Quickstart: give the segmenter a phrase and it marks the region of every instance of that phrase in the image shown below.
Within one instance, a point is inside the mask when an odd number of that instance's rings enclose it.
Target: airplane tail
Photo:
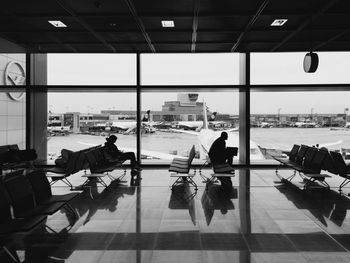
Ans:
[[[149,122],[150,120],[150,112],[152,111],[148,110],[143,117],[142,122]]]
[[[206,105],[204,101],[203,102],[203,129],[208,129],[207,113]]]

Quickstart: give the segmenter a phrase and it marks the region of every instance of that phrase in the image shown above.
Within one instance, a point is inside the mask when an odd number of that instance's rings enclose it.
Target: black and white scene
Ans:
[[[310,263],[350,263],[350,190],[350,2],[345,0],[189,0],[67,0],[35,1],[13,0],[2,3],[0,10],[0,143],[0,263],[211,263]]]

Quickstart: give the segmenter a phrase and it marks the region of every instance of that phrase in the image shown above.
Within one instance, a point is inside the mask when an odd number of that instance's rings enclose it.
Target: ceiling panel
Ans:
[[[219,31],[221,29],[228,30],[226,29],[239,30],[245,29],[244,28],[249,21],[249,17],[239,17],[235,16],[237,17],[200,17],[198,23],[198,30],[213,29],[215,29]]]
[[[23,0],[13,0],[2,3],[0,10],[0,36],[21,45],[29,51],[33,49],[42,52],[185,52],[191,52],[192,43],[196,45],[195,52],[221,52],[233,50],[237,52],[247,52],[294,51],[310,49],[310,31],[314,45],[320,45],[321,50],[350,51],[350,37],[347,32],[350,28],[350,0],[333,1],[325,0],[272,0],[268,1],[244,0],[180,0],[176,1],[170,0],[40,0],[33,1]],[[279,18],[288,18],[287,23],[281,27],[274,27],[270,26],[273,20]],[[49,24],[47,20],[60,20],[66,24],[68,28],[56,28]],[[163,28],[160,20],[174,20],[175,28]],[[194,16],[199,3],[198,17]],[[153,43],[155,50],[151,48]]]

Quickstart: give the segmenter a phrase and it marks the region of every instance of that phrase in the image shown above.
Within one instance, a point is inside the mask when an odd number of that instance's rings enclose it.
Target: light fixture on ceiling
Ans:
[[[163,20],[161,21],[162,27],[175,27],[174,21],[172,20]]]
[[[289,20],[287,19],[275,19],[271,24],[271,26],[282,26]]]
[[[67,27],[67,25],[62,22],[63,21],[55,20],[49,20],[48,22],[55,27]]]

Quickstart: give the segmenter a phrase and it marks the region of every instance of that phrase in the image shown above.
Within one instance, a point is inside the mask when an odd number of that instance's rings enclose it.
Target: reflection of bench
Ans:
[[[189,156],[188,158],[174,158],[169,168],[169,171],[174,173],[171,173],[170,177],[174,177],[177,178],[173,184],[172,183],[171,189],[173,190],[175,186],[179,185],[185,182],[187,182],[195,187],[196,191],[198,189],[196,184],[193,180],[194,175],[195,177],[195,172],[192,174],[189,173],[190,169],[190,167],[195,156],[195,146],[193,145],[190,151]]]

